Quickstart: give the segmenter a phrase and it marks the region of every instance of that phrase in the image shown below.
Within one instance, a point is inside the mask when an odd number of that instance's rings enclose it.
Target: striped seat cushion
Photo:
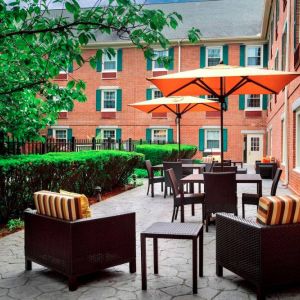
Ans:
[[[272,225],[285,224],[300,223],[300,197],[296,195],[287,195],[283,196],[260,197],[257,215],[257,222],[261,224]]]
[[[213,159],[213,157],[211,156],[206,156],[208,157],[203,157],[202,159],[203,163],[212,163]]]
[[[45,215],[61,219],[70,221],[74,221],[82,218],[80,210],[78,198],[48,191],[40,191],[35,193],[34,194],[34,201],[37,212],[39,214]]]

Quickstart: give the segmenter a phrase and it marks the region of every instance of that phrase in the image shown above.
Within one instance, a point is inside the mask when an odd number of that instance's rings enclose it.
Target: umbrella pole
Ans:
[[[225,98],[223,97],[220,98],[221,106],[221,127],[220,125],[221,129],[221,166],[223,171],[223,163],[224,155],[223,148],[224,150],[223,146],[224,142],[223,129],[224,125],[223,112],[223,105],[224,105],[223,103],[225,102]]]
[[[177,120],[178,139],[178,158],[180,158],[181,142],[181,125],[180,123],[181,119],[181,115],[179,114],[178,113],[176,118]]]

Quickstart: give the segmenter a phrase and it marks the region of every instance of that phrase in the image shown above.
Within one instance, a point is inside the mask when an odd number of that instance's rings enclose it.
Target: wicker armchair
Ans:
[[[151,197],[154,197],[154,184],[157,183],[161,183],[161,191],[163,191],[163,184],[165,181],[165,180],[164,176],[154,176],[154,171],[151,163],[150,160],[146,160],[145,163],[148,175],[148,184],[147,195],[149,194],[149,190],[151,186]]]
[[[166,175],[168,179],[171,184],[173,195],[174,201],[172,218],[171,223],[172,221],[173,223],[174,219],[177,219],[178,211],[182,204],[185,205],[192,205],[192,215],[194,215],[194,204],[199,204],[203,205],[204,201],[204,194],[200,193],[191,193],[193,194],[187,193],[182,193],[179,188],[179,185],[177,181],[175,173],[173,169],[168,169],[170,170],[166,170]],[[204,220],[203,208],[202,206],[202,220]]]
[[[237,166],[225,166],[225,164],[222,168],[222,166],[216,166],[216,164],[213,168],[213,172],[232,172],[237,173]]]
[[[94,273],[100,270],[125,263],[129,263],[129,268],[131,273],[136,272],[136,246],[135,223],[135,213],[132,213],[101,218],[94,218],[82,219],[74,221],[67,221],[55,218],[37,214],[33,211],[29,209],[25,211],[25,264],[26,270],[31,270],[32,266],[32,261],[56,271],[68,277],[69,290],[72,291],[76,290],[78,285],[77,278],[83,275]]]
[[[183,177],[183,173],[182,162],[163,162],[164,173],[165,172],[166,174],[166,170],[171,169],[173,169],[177,180],[179,180]],[[171,182],[167,176],[165,176],[165,183],[164,198],[166,198],[168,192],[168,188],[172,188]]]
[[[256,287],[258,300],[265,299],[265,293],[270,287],[295,283],[299,283],[300,279],[300,224],[280,225],[261,225],[256,222],[226,214],[217,214],[216,221],[216,272],[218,276],[223,276],[223,267],[233,272],[251,282]]]
[[[273,179],[275,175],[277,168],[277,163],[263,163],[260,161],[256,161],[255,163],[255,167],[256,173],[261,175],[262,178],[267,179]]]
[[[204,186],[205,192],[204,209],[204,213],[206,221],[206,232],[208,232],[208,227],[210,215],[213,213],[222,212],[233,213],[237,216],[237,193],[236,174],[232,172],[233,173],[204,173]]]
[[[254,205],[258,206],[259,200],[259,199],[262,195],[257,194],[243,193],[242,196],[242,215],[244,219],[245,217],[245,205]],[[282,172],[282,170],[278,168],[276,171],[275,176],[272,183],[271,191],[270,195],[272,196],[276,196],[277,186],[278,188],[278,183],[280,179]]]

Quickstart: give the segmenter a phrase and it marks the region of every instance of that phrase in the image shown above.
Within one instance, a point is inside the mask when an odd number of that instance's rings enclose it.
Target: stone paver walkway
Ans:
[[[146,196],[146,183],[145,185],[129,191],[92,206],[93,216],[102,216],[131,211],[136,211],[137,227],[137,274],[129,274],[128,265],[124,265],[106,270],[91,278],[84,279],[77,291],[69,292],[64,277],[39,265],[33,264],[33,271],[24,272],[23,231],[11,235],[0,240],[0,299],[51,299],[55,300],[66,299],[123,299],[158,299],[162,300],[169,299],[183,300],[194,299],[231,299],[257,299],[251,286],[241,278],[225,270],[223,279],[215,276],[215,226],[209,226],[209,232],[204,234],[204,277],[198,279],[198,295],[192,295],[191,241],[178,240],[159,240],[159,275],[153,275],[152,251],[151,240],[147,242],[148,256],[148,291],[141,291],[140,258],[140,244],[139,233],[154,222],[161,221],[170,221],[172,212],[172,197],[164,199],[158,185],[155,191],[155,198]],[[300,288],[278,290],[270,293],[268,299],[300,299]],[[186,222],[201,222],[201,208],[196,208],[196,214],[192,218],[190,208],[186,208]],[[239,201],[243,192],[255,192],[257,186],[249,184],[238,185]],[[263,189],[265,194],[270,193],[271,180],[264,180]],[[256,211],[254,207],[246,207],[247,216],[254,216]],[[287,194],[292,192],[279,185],[278,194]],[[241,207],[239,202],[239,214],[241,215]]]

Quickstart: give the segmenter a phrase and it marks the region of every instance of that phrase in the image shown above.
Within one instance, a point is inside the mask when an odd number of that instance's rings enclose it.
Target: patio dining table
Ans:
[[[198,173],[200,173],[204,171],[205,170],[205,166],[207,165],[204,164],[182,164],[183,169],[193,169],[198,170]],[[153,167],[154,170],[159,170],[163,171],[163,164],[159,164],[154,166]]]
[[[257,185],[257,193],[262,196],[262,179],[260,175],[261,174],[236,174],[236,183],[253,183]],[[197,183],[199,184],[203,183],[204,185],[204,175],[202,174],[191,174],[187,176],[180,179],[181,190],[183,190],[182,187],[186,184],[192,184]],[[184,205],[181,205],[181,222],[184,222]]]

